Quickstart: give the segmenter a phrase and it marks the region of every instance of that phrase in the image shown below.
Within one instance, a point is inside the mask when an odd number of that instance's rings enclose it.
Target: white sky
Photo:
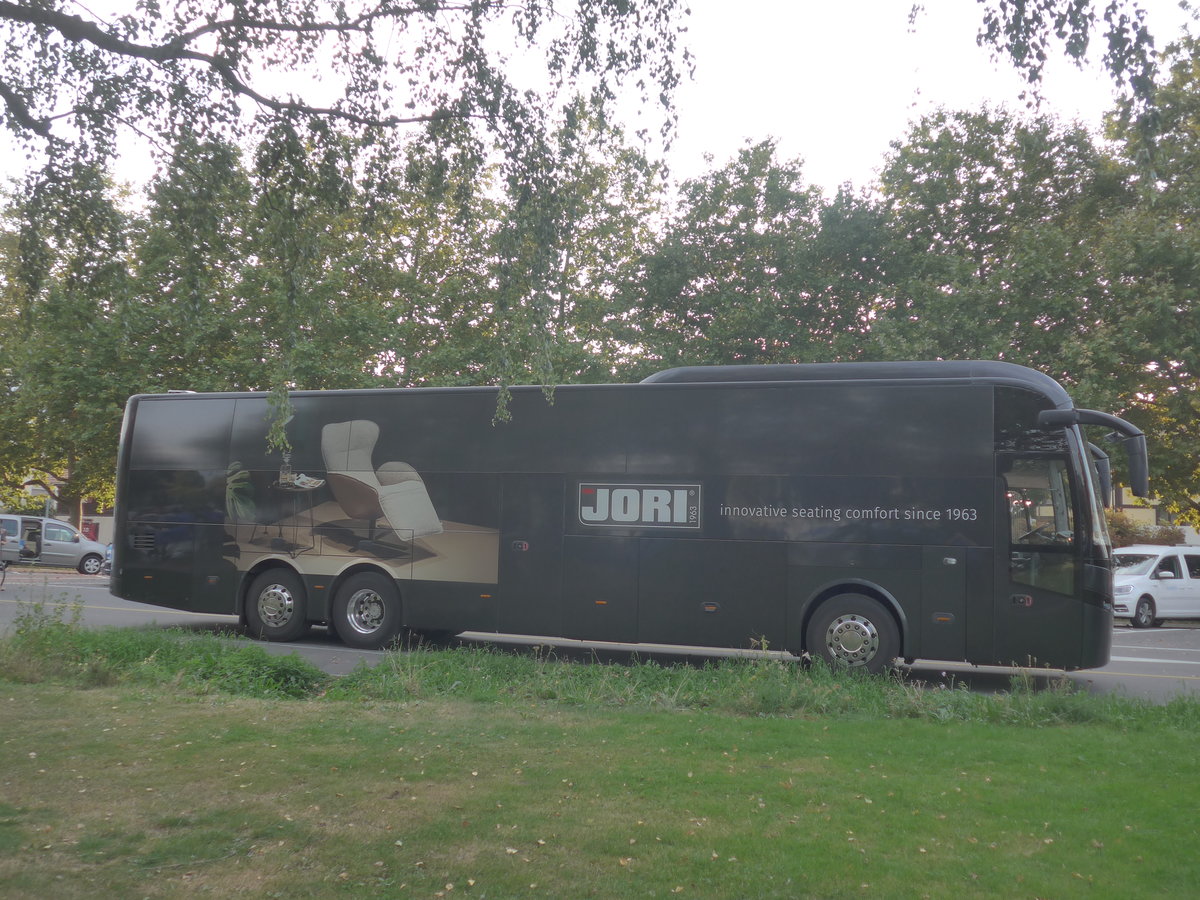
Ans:
[[[782,158],[803,158],[806,180],[832,194],[843,181],[866,187],[881,164],[890,142],[904,138],[908,123],[939,107],[977,109],[985,103],[1021,109],[1022,80],[1009,65],[991,63],[988,51],[975,45],[983,13],[976,0],[922,0],[923,12],[909,29],[910,0],[692,0],[688,40],[696,59],[695,78],[678,92],[679,131],[670,157],[674,176],[686,179],[708,170],[703,156],[710,153],[718,166],[731,158],[748,139],[778,138]],[[1098,127],[1114,96],[1112,82],[1095,67],[1082,73],[1067,61],[1056,61],[1045,77],[1043,111]],[[1175,0],[1139,0],[1160,50],[1181,33],[1188,18]],[[1102,39],[1093,41],[1093,58],[1102,50]]]

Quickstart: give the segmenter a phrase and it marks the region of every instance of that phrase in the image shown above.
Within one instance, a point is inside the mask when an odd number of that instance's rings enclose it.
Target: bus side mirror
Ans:
[[[1093,443],[1089,443],[1088,447],[1092,455],[1100,483],[1101,498],[1104,508],[1111,508],[1113,504],[1113,490],[1110,458],[1103,450]]]
[[[1041,411],[1038,416],[1038,424],[1043,428],[1069,427],[1073,425],[1096,425],[1115,429],[1115,434],[1108,436],[1109,440],[1120,443],[1126,452],[1128,460],[1130,487],[1133,494],[1139,497],[1149,497],[1149,469],[1145,434],[1134,425],[1108,413],[1084,409],[1051,409]]]

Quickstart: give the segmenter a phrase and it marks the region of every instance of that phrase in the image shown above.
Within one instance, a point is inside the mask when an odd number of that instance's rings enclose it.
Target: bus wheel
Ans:
[[[1137,602],[1133,616],[1131,618],[1131,625],[1135,628],[1149,628],[1155,624],[1155,607],[1153,601],[1148,597],[1142,597]]]
[[[306,606],[304,587],[298,575],[288,569],[273,569],[261,574],[252,582],[246,604],[246,619],[251,635],[271,641],[290,641],[298,639],[307,631]]]
[[[832,667],[862,668],[873,674],[878,674],[893,663],[900,650],[899,632],[894,619],[881,603],[869,597],[853,594],[844,594],[832,598],[821,605],[810,621],[807,632],[807,648],[812,655],[823,660]]]
[[[392,580],[377,572],[361,572],[350,577],[338,588],[332,607],[332,625],[345,644],[360,649],[380,649],[393,641],[401,632],[401,606],[398,592]]]

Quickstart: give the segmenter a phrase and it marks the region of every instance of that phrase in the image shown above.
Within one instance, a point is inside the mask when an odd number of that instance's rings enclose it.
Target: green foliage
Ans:
[[[1111,136],[1121,140],[1128,158],[1141,160],[1149,173],[1139,181],[1139,202],[1114,221],[1102,245],[1112,287],[1109,314],[1117,327],[1108,350],[1123,371],[1137,372],[1136,382],[1125,389],[1131,417],[1146,433],[1153,449],[1155,484],[1179,521],[1200,525],[1200,457],[1194,452],[1200,437],[1200,306],[1196,301],[1197,274],[1200,270],[1200,188],[1194,174],[1200,162],[1200,42],[1190,36],[1168,50],[1165,59],[1167,74],[1158,86],[1156,136],[1151,143],[1131,119],[1127,106],[1121,107],[1110,123]]]
[[[298,699],[318,695],[328,682],[328,675],[295,654],[284,656],[268,653],[262,646],[206,635],[131,629],[92,630],[81,627],[82,603],[62,597],[22,604],[11,635],[0,640],[0,678],[19,683],[64,682],[89,687],[122,683],[162,686],[183,686],[200,693],[219,693],[249,697]]]
[[[1138,544],[1167,545],[1179,545],[1185,543],[1185,538],[1181,529],[1175,526],[1149,525],[1137,522],[1128,515],[1118,511],[1108,510],[1106,514],[1109,533],[1114,547],[1120,547]]]
[[[1094,697],[1063,680],[1041,688],[1028,676],[1015,678],[1011,691],[988,694],[971,691],[965,686],[931,688],[899,674],[875,676],[817,665],[806,668],[787,658],[764,656],[670,665],[635,659],[624,665],[562,659],[550,648],[530,654],[467,646],[444,650],[421,647],[386,654],[377,665],[362,665],[347,677],[332,679],[295,654],[278,655],[245,640],[154,629],[85,629],[79,626],[79,605],[63,599],[33,604],[19,614],[13,634],[0,640],[0,679],[23,683],[58,682],[86,687],[122,684],[181,687],[198,694],[364,702],[459,700],[502,706],[552,705],[593,709],[616,708],[680,713],[705,709],[736,716],[923,719],[938,722],[999,723],[1029,727],[1090,723],[1127,727],[1155,725],[1163,720],[1163,707],[1112,695]],[[1200,704],[1176,704],[1169,714],[1171,721],[1200,728]]]
[[[1106,2],[1099,17],[1095,4],[1084,0],[1025,0],[1016,4],[1002,0],[980,0],[984,7],[984,21],[978,39],[980,44],[1009,59],[1036,89],[1046,63],[1055,53],[1055,45],[1060,44],[1067,57],[1078,63],[1088,58],[1094,37],[1103,38],[1101,57],[1104,66],[1142,111],[1153,102],[1156,58],[1153,38],[1146,27],[1144,12],[1138,2]]]
[[[119,210],[107,177],[93,166],[60,161],[42,177],[29,182],[25,196],[8,211],[12,240],[4,245],[10,252],[1,258],[0,366],[6,398],[0,406],[0,430],[7,438],[0,446],[0,484],[11,493],[30,480],[47,490],[64,508],[76,508],[83,497],[112,500],[112,452],[98,453],[94,449],[115,447],[122,406],[132,384],[123,333],[115,315],[130,293],[126,261],[129,221]],[[67,223],[62,212],[69,198],[78,204],[75,221]]]
[[[53,143],[45,166],[16,190],[0,233],[0,377],[11,401],[0,407],[0,490],[11,496],[30,477],[48,484],[67,506],[82,496],[110,498],[121,407],[130,393],[171,389],[269,391],[273,399],[272,446],[286,451],[290,392],[298,388],[537,383],[564,381],[634,380],[668,365],[922,358],[990,358],[1026,363],[1063,381],[1081,405],[1117,412],[1140,424],[1150,438],[1154,488],[1179,521],[1200,521],[1200,409],[1196,275],[1200,268],[1195,177],[1200,96],[1195,43],[1189,39],[1170,49],[1158,91],[1159,137],[1152,143],[1127,104],[1112,119],[1109,145],[1051,119],[999,111],[939,111],[920,120],[894,145],[873,191],[842,190],[831,199],[805,183],[800,161],[778,159],[773,141],[747,144],[736,156],[668,194],[660,169],[607,122],[604,104],[589,96],[559,96],[558,120],[508,106],[503,90],[489,101],[526,128],[519,160],[486,151],[476,124],[459,117],[430,119],[428,138],[403,144],[311,115],[271,116],[245,131],[256,139],[245,153],[229,132],[180,130],[141,207],[129,203],[90,155]],[[1029,15],[1042,16],[1054,5],[1039,2]]]
[[[5,125],[42,165],[19,191],[15,240],[5,240],[0,374],[18,402],[3,406],[0,431],[15,438],[0,453],[0,481],[62,481],[68,499],[109,499],[120,405],[130,393],[162,386],[193,389],[264,388],[276,398],[270,444],[285,451],[289,390],[371,384],[391,354],[403,358],[425,349],[397,345],[397,326],[421,319],[412,297],[435,284],[438,303],[447,303],[457,270],[421,272],[418,291],[396,291],[396,276],[410,222],[399,216],[390,232],[373,231],[411,146],[420,146],[427,165],[476,198],[477,180],[495,163],[516,211],[491,232],[509,243],[472,245],[459,328],[475,338],[449,378],[524,381],[526,347],[545,336],[544,237],[558,234],[552,201],[561,182],[557,128],[578,118],[579,93],[601,129],[620,85],[632,81],[641,99],[660,105],[667,131],[672,93],[690,62],[679,41],[685,12],[678,0],[582,0],[566,5],[536,0],[512,8],[486,0],[451,5],[308,1],[282,5],[254,0],[232,13],[222,3],[147,4],[104,19],[63,0],[34,4],[0,3],[0,91]],[[135,223],[137,252],[129,252],[130,229],[101,181],[122,135],[144,137],[165,171],[152,187],[149,221]],[[512,50],[542,67],[528,79],[509,73]],[[554,362],[547,352],[531,369],[547,385]],[[250,174],[243,170],[234,147],[256,149]],[[469,289],[480,283],[500,286],[498,296],[476,298]],[[480,309],[490,320],[473,336]],[[286,95],[263,85],[286,83]]]
[[[838,356],[841,338],[858,323],[858,311],[841,304],[830,289],[821,226],[821,197],[818,190],[804,185],[799,161],[778,162],[773,141],[766,141],[743,148],[730,164],[682,184],[678,212],[670,219],[657,246],[642,263],[643,274],[629,286],[634,312],[630,324],[630,339],[646,359],[642,370],[676,365],[828,360]]]
[[[5,486],[0,488],[0,510],[11,513],[40,516],[44,515],[46,507],[46,500],[44,496],[30,494],[21,489]]]
[[[480,157],[482,134],[492,134],[517,172],[544,136],[547,115],[565,87],[584,80],[596,101],[611,100],[621,82],[636,75],[642,100],[666,101],[689,63],[678,42],[683,12],[675,0],[556,3],[533,0],[513,9],[484,0],[453,5],[307,1],[280,4],[252,0],[232,15],[222,4],[206,0],[163,6],[153,2],[104,19],[61,0],[35,4],[0,4],[0,29],[7,49],[0,71],[7,126],[27,142],[71,147],[80,158],[100,162],[113,155],[123,124],[173,140],[184,134],[206,134],[238,140],[289,123],[325,125],[383,143],[387,130],[422,124],[430,141]],[[506,62],[512,49],[541,64],[541,91],[531,90],[508,74]],[[245,115],[241,103],[252,100],[258,115]]]
[[[904,143],[897,142],[880,178],[883,195],[893,218],[891,231],[905,260],[891,298],[880,309],[870,340],[884,358],[931,358],[1004,359],[1033,366],[1074,385],[1093,380],[1091,371],[1112,372],[1109,360],[1092,358],[1093,338],[1105,336],[1103,314],[1106,301],[1103,272],[1091,250],[1107,210],[1124,199],[1119,176],[1081,128],[1062,128],[1049,119],[1019,119],[1009,113],[935,112],[914,125]]]

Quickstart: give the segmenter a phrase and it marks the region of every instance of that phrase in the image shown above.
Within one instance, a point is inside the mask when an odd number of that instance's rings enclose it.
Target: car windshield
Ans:
[[[1125,553],[1115,553],[1114,560],[1115,574],[1136,576],[1145,574],[1150,571],[1155,561],[1158,557],[1154,555]]]

